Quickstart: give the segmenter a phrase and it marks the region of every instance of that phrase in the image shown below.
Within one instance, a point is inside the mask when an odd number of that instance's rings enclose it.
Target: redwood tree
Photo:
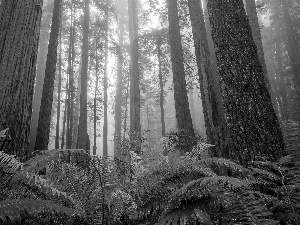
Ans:
[[[206,132],[207,139],[208,143],[213,144],[214,146],[212,153],[213,156],[224,156],[228,155],[225,144],[226,134],[226,126],[225,119],[224,110],[219,82],[220,78],[218,73],[213,73],[210,57],[209,47],[208,43],[207,36],[202,8],[199,0],[188,0],[188,3],[190,15],[195,49],[195,53],[197,64],[200,87],[203,110]]]
[[[168,0],[168,10],[169,32],[169,37],[171,53],[172,70],[173,74],[174,91],[175,107],[177,123],[177,127],[179,131],[184,130],[188,132],[190,136],[194,136],[194,132],[191,115],[190,113],[187,93],[186,86],[185,74],[183,60],[183,53],[180,32],[178,10],[177,1],[172,0]]]
[[[79,120],[78,133],[77,148],[88,150],[90,146],[87,146],[88,141],[87,128],[87,82],[88,60],[88,55],[89,49],[88,51],[89,23],[89,0],[85,0],[84,16],[83,33],[82,55],[81,77],[81,82],[80,103],[80,116]]]
[[[139,54],[138,49],[138,27],[137,6],[137,2],[134,0],[128,0],[129,27],[130,47],[130,55],[131,59],[130,64],[130,130],[131,134],[133,134],[139,139],[141,136],[140,113],[140,90],[139,83],[140,81],[138,57]]]
[[[59,31],[60,27],[61,14],[61,10],[62,0],[55,0],[54,4],[51,29],[49,42],[45,74],[40,110],[39,115],[39,120],[38,124],[36,141],[35,148],[37,150],[44,150],[48,149],[49,138],[51,118],[52,105],[53,101],[53,95],[55,76],[56,67],[57,59],[57,51]]]
[[[115,122],[114,143],[114,156],[117,157],[121,158],[121,151],[120,147],[122,123],[122,111],[121,113],[122,105],[122,79],[123,61],[122,50],[124,39],[124,25],[120,18],[118,22],[119,24],[119,46],[117,54],[118,59],[117,66],[117,74],[116,87],[115,108]]]
[[[29,144],[30,122],[31,118],[33,90],[36,71],[36,66],[40,26],[40,22],[42,13],[43,0],[3,0],[0,9],[0,99],[0,121],[2,128],[9,127],[11,132],[12,141],[4,146],[4,152],[17,155],[17,156],[26,158],[29,154]]]
[[[220,81],[229,134],[228,142],[229,150],[229,157],[238,160],[243,164],[261,157],[265,157],[271,160],[276,160],[284,154],[284,146],[282,134],[275,112],[272,106],[271,100],[264,78],[264,72],[259,60],[255,43],[253,39],[250,25],[244,9],[243,0],[232,0],[228,1],[220,0],[209,0],[207,5],[217,57],[217,62],[220,75]]]

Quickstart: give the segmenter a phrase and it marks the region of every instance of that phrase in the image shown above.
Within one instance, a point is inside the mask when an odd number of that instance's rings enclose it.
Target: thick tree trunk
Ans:
[[[60,128],[60,123],[61,105],[61,91],[62,73],[62,19],[60,22],[60,38],[59,55],[59,66],[58,64],[59,69],[58,86],[58,95],[57,112],[56,130],[55,143],[55,149],[59,149],[60,133],[59,134]],[[62,15],[61,16],[62,18]]]
[[[173,77],[174,89],[175,109],[176,113],[177,127],[179,131],[184,130],[188,132],[190,136],[194,136],[194,131],[190,112],[186,86],[185,74],[183,60],[183,53],[180,33],[179,20],[178,12],[177,1],[172,0],[168,0],[168,10],[169,32],[169,37],[171,52],[171,57]],[[181,140],[184,142],[186,140]]]
[[[284,145],[283,138],[279,123],[272,105],[271,99],[265,83],[264,73],[258,57],[255,43],[253,39],[250,25],[244,9],[243,0],[233,0],[229,1],[217,0],[208,0],[208,7],[209,17],[212,28],[212,36],[215,44],[217,59],[221,80],[221,87],[226,113],[227,122],[229,129],[229,154],[230,158],[236,159],[245,165],[249,161],[265,157],[271,160],[276,160],[284,154]]]
[[[107,111],[108,105],[107,101],[108,97],[107,91],[108,87],[108,77],[107,79],[108,73],[108,24],[108,1],[106,1],[105,19],[106,19],[105,36],[105,52],[104,79],[104,113],[103,132],[103,156],[108,156],[108,145],[107,141],[108,129],[108,118]]]
[[[33,92],[36,68],[38,45],[43,2],[40,0],[3,0],[0,15],[0,104],[0,121],[1,125],[10,129],[11,133],[12,141],[4,146],[4,152],[16,155],[25,159],[29,156],[29,139]]]
[[[49,42],[45,74],[45,77],[43,87],[40,110],[39,115],[39,120],[38,124],[36,141],[35,148],[37,150],[47,150],[48,148],[50,128],[51,118],[52,105],[53,101],[53,95],[55,76],[56,67],[57,59],[57,51],[59,31],[60,27],[61,13],[61,4],[62,4],[61,0],[55,0],[54,3],[52,22]]]
[[[161,121],[161,127],[162,137],[165,137],[165,124],[164,107],[164,87],[162,75],[162,64],[161,59],[162,55],[161,46],[161,36],[158,36],[157,43],[157,54],[158,60],[159,72],[158,76],[159,76],[160,96],[160,103]]]
[[[81,84],[80,105],[80,114],[78,130],[78,135],[77,148],[87,150],[88,146],[87,145],[88,140],[87,129],[87,81],[88,59],[88,54],[89,50],[88,48],[89,26],[89,0],[85,0],[84,18],[83,31],[82,57],[81,78]]]
[[[39,113],[41,102],[41,98],[43,89],[43,85],[45,74],[46,61],[50,31],[51,20],[53,11],[54,1],[50,2],[45,2],[45,4],[42,11],[41,28],[39,42],[37,61],[36,80],[35,78],[34,94],[32,104],[32,115],[30,125],[30,141],[29,150],[30,152],[34,151],[36,141],[36,137],[39,117]]]
[[[121,139],[122,115],[122,79],[123,59],[122,50],[124,39],[124,25],[120,18],[119,23],[119,50],[117,55],[118,59],[117,66],[117,74],[116,87],[115,108],[115,123],[114,144],[114,156],[120,158],[121,158],[120,143]]]
[[[130,80],[130,132],[139,140],[141,136],[140,113],[140,100],[139,77],[138,48],[138,25],[137,8],[137,4],[135,0],[128,0],[129,18],[129,26],[130,48],[131,65]],[[137,144],[140,145],[140,143]],[[139,148],[139,146],[136,147]]]
[[[210,59],[210,54],[202,8],[199,0],[189,0],[188,2],[190,14],[195,48],[195,52],[198,70],[203,111],[206,131],[207,141],[215,146],[212,150],[212,156],[227,156],[227,147],[225,146],[226,134],[226,125],[224,113],[224,107],[222,101],[222,97],[219,82],[220,82],[220,78],[218,73],[213,73],[212,67]]]

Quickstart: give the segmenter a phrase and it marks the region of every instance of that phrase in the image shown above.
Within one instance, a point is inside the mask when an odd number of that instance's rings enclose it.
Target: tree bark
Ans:
[[[74,75],[73,68],[75,53],[75,36],[74,15],[74,7],[72,3],[71,10],[71,23],[69,31],[69,49],[68,62],[69,88],[69,94],[68,109],[67,118],[68,120],[67,125],[68,123],[67,129],[66,146],[67,150],[72,148],[73,141],[74,121]]]
[[[158,60],[159,72],[158,76],[159,76],[160,96],[160,104],[161,120],[161,124],[162,130],[161,128],[162,136],[163,137],[165,137],[165,124],[164,107],[164,87],[162,75],[162,68],[161,55],[162,57],[161,45],[162,43],[161,36],[158,36],[157,39],[157,54]]]
[[[88,146],[87,145],[87,141],[88,137],[87,132],[87,81],[88,59],[88,54],[89,50],[88,48],[89,28],[89,0],[85,0],[84,16],[83,33],[82,55],[81,79],[81,84],[80,105],[80,114],[78,130],[78,135],[77,148],[87,150]]]
[[[131,59],[130,64],[131,64],[130,69],[131,67],[130,74],[130,133],[136,138],[140,141],[141,136],[140,113],[140,102],[139,75],[139,71],[138,54],[139,56],[138,47],[138,25],[137,8],[137,4],[135,0],[128,0],[129,18],[129,26],[130,48],[130,55]],[[137,146],[138,150],[141,146]],[[140,143],[137,144],[140,145]]]
[[[35,148],[37,150],[47,150],[48,148],[50,128],[51,118],[52,105],[53,101],[53,95],[55,76],[56,67],[57,59],[57,51],[59,31],[60,27],[61,13],[61,4],[62,4],[61,0],[55,0],[54,3],[52,22],[49,42],[45,74],[45,77],[43,87],[40,110],[39,115],[39,120],[38,124],[36,141]]]
[[[107,102],[108,96],[107,92],[108,86],[108,77],[107,79],[108,73],[108,24],[108,1],[106,1],[105,17],[106,21],[105,34],[105,56],[104,80],[104,113],[103,132],[103,156],[108,156],[108,145],[107,141],[108,129],[108,119],[107,110],[108,106]]]
[[[60,133],[59,134],[60,127],[60,123],[61,105],[61,91],[62,73],[62,20],[61,18],[60,25],[60,42],[59,49],[59,69],[58,86],[58,96],[57,113],[56,129],[55,144],[55,149],[59,149]],[[62,18],[62,15],[61,16]]]
[[[94,140],[93,151],[93,155],[96,155],[97,145],[97,98],[98,82],[99,78],[98,71],[98,38],[96,38],[96,50],[95,48],[96,54],[95,53],[96,61],[96,70],[95,68],[96,77],[94,93],[94,106],[93,110],[94,116]]]
[[[284,154],[284,145],[283,138],[279,123],[272,105],[271,99],[265,83],[264,72],[258,57],[255,43],[253,39],[250,25],[245,12],[242,0],[233,0],[229,1],[217,0],[209,0],[207,5],[208,9],[210,22],[212,27],[212,35],[215,46],[220,77],[221,89],[226,112],[226,118],[229,129],[229,158],[236,159],[245,166],[250,161],[265,157],[270,160],[276,160]]]
[[[184,130],[188,132],[190,136],[194,136],[194,131],[190,112],[186,86],[185,74],[183,60],[183,53],[180,33],[179,20],[178,12],[177,1],[171,0],[167,0],[168,10],[169,32],[169,37],[171,52],[171,57],[173,77],[175,106],[177,124],[177,128],[179,131]]]
[[[222,156],[228,156],[226,144],[226,124],[224,114],[224,107],[222,101],[222,97],[219,82],[220,82],[220,78],[218,73],[213,73],[210,57],[209,47],[203,14],[203,11],[199,0],[189,0],[188,3],[191,20],[197,65],[200,85],[200,89],[202,102],[206,133],[208,143],[213,144],[212,155],[217,157]]]
[[[120,143],[121,140],[122,120],[122,79],[123,59],[122,50],[124,39],[124,25],[122,21],[121,22],[122,18],[120,18],[119,21],[119,50],[117,55],[118,59],[117,66],[117,74],[116,87],[115,108],[115,123],[114,144],[114,156],[120,158],[121,158]]]
[[[32,113],[30,125],[30,141],[29,150],[30,152],[34,151],[35,147],[37,130],[39,117],[39,113],[41,102],[41,98],[43,89],[43,85],[45,74],[45,70],[47,55],[48,45],[50,33],[51,20],[54,6],[54,1],[50,2],[45,2],[42,12],[41,27],[38,50],[36,76],[34,90],[34,94],[32,104]]]
[[[3,150],[7,153],[16,155],[25,159],[29,156],[29,139],[33,92],[36,68],[38,45],[43,2],[40,0],[3,0],[0,15],[0,103],[0,121],[1,125],[10,129],[12,141],[4,146]]]

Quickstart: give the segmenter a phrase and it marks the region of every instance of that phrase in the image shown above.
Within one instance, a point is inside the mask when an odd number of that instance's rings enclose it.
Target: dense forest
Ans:
[[[25,224],[174,225],[253,224],[261,225],[282,224],[300,225],[300,2],[296,0],[0,0],[0,224]]]

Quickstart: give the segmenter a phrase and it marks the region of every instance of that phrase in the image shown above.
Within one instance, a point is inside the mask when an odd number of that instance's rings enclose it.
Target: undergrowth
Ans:
[[[278,162],[260,161],[251,162],[250,166],[246,168],[228,159],[203,157],[203,153],[210,146],[199,142],[189,153],[179,159],[176,164],[170,164],[164,160],[145,169],[138,174],[135,167],[139,167],[141,163],[133,163],[132,157],[136,157],[136,154],[131,154],[131,161],[124,161],[114,158],[89,156],[84,150],[50,150],[41,152],[31,159],[23,163],[13,156],[0,151],[0,224],[100,224],[109,225],[128,224],[132,225],[198,224],[299,224],[300,202],[300,154],[295,154],[283,157]]]

